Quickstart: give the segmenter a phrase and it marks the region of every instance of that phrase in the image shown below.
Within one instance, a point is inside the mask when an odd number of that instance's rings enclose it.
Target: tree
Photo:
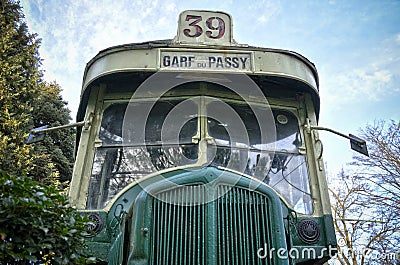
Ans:
[[[26,145],[25,141],[30,130],[35,127],[46,124],[50,126],[64,124],[70,120],[69,111],[60,95],[61,88],[55,83],[49,84],[43,81],[38,50],[40,45],[40,41],[35,34],[29,33],[27,26],[23,19],[23,14],[18,2],[10,0],[0,0],[0,123],[0,169],[16,175],[22,175],[24,171],[31,177],[41,181],[58,183],[71,178],[73,155],[73,130],[68,130],[52,133],[44,143],[39,143],[32,146]]]
[[[72,168],[73,146],[73,130],[58,131],[49,135],[45,142],[32,145],[25,144],[29,131],[36,126],[48,125],[53,126],[67,123],[70,119],[69,111],[60,95],[61,88],[55,83],[48,84],[42,80],[38,50],[40,42],[36,35],[28,32],[19,3],[12,0],[0,0],[0,165],[0,264],[85,264],[91,261],[81,252],[86,249],[84,236],[86,235],[85,227],[88,223],[69,206],[66,197],[56,186],[60,186],[60,181],[70,180]]]
[[[63,182],[67,182],[71,179],[74,160],[74,141],[75,129],[73,128],[49,132],[43,142],[34,144],[34,153],[37,158],[33,161],[36,166],[33,172],[30,172],[30,175],[39,176],[51,176],[52,171],[46,172],[44,163],[51,161],[57,174],[59,181]],[[67,107],[67,102],[64,101],[60,95],[61,89],[59,85],[55,83],[49,83],[42,82],[39,86],[39,96],[33,100],[34,107],[32,112],[33,122],[35,128],[47,125],[51,127],[67,124],[69,123],[71,118],[69,109]],[[46,158],[42,159],[43,155]]]
[[[28,171],[32,165],[31,160],[31,147],[24,145],[24,141],[31,124],[31,118],[32,106],[29,102],[35,96],[40,75],[37,69],[40,63],[37,53],[39,42],[36,38],[36,35],[28,33],[26,24],[22,20],[22,16],[19,5],[12,2],[1,0],[0,3],[0,36],[0,103],[0,154],[1,168],[12,173],[20,173],[25,170]]]
[[[383,121],[379,121],[372,125],[367,126],[362,132],[363,136],[367,141],[370,154],[370,157],[356,156],[353,163],[359,170],[360,174],[356,174],[359,181],[364,181],[369,184],[369,189],[366,190],[374,200],[383,207],[392,209],[397,213],[400,218],[400,122],[396,122],[392,120],[387,122]],[[400,219],[395,219],[398,223]]]
[[[356,180],[361,183],[366,183],[364,192],[369,198],[371,204],[375,206],[375,215],[379,217],[383,221],[382,226],[385,231],[381,236],[377,238],[373,247],[378,253],[390,255],[390,259],[385,260],[386,264],[393,264],[394,260],[392,256],[399,251],[400,237],[400,122],[392,120],[388,121],[379,120],[372,125],[368,125],[361,133],[368,143],[370,157],[355,156],[353,164],[358,170],[355,176]]]
[[[370,156],[355,156],[352,163],[352,169],[349,173],[341,172],[338,177],[340,184],[330,191],[333,199],[332,207],[334,218],[334,223],[339,239],[339,252],[338,259],[341,264],[395,264],[395,254],[399,252],[400,234],[400,134],[400,123],[392,122],[379,121],[372,125],[368,125],[362,132],[362,137],[367,140]]]
[[[339,175],[337,179],[340,183],[335,190],[330,189],[332,197],[332,209],[334,221],[334,225],[337,232],[338,246],[338,253],[337,260],[342,264],[354,265],[375,264],[393,264],[393,260],[394,256],[388,247],[391,246],[390,237],[394,231],[392,226],[390,226],[388,220],[393,217],[394,213],[378,207],[365,192],[368,185],[358,181],[356,176],[346,174],[343,170]],[[382,258],[382,254],[387,255],[386,260]]]
[[[0,172],[0,256],[1,264],[86,264],[94,259],[86,258],[89,253],[85,244],[85,238],[88,234],[85,229],[89,223],[86,217],[77,214],[68,204],[67,198],[58,190],[53,186],[43,185],[26,177],[16,177],[8,175],[4,172]]]

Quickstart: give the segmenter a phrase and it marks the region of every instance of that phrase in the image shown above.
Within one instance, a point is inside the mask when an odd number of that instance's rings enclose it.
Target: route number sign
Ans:
[[[180,14],[178,26],[178,33],[175,41],[184,44],[188,44],[192,43],[199,44],[231,45],[233,41],[231,33],[232,31],[232,27],[231,18],[229,14],[222,12],[199,11],[189,10],[190,11],[185,11]]]

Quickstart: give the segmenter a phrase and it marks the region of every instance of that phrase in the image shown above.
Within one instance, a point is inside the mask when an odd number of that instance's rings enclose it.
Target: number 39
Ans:
[[[223,37],[225,33],[225,23],[223,19],[219,17],[209,17],[205,22],[206,28],[208,29],[204,32],[208,38],[215,39],[219,39]],[[200,16],[192,15],[187,15],[185,21],[192,21],[187,25],[193,28],[187,28],[183,30],[184,35],[191,38],[196,38],[202,35],[204,31],[202,27],[198,24],[204,19]],[[217,23],[216,23],[213,21],[217,21]],[[217,24],[217,26],[212,25]]]

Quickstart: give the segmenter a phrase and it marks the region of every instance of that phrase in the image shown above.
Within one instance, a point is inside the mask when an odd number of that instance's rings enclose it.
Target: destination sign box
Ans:
[[[200,70],[223,71],[251,72],[252,68],[252,60],[251,53],[245,52],[209,52],[201,51],[203,52],[195,51],[161,51],[160,56],[160,69],[177,70]]]
[[[182,44],[202,44],[225,45],[233,46],[234,42],[232,36],[232,24],[230,15],[224,12],[219,12],[192,10],[182,11],[179,17],[177,37],[173,41]]]

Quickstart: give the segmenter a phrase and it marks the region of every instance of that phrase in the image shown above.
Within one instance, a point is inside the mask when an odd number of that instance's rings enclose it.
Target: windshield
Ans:
[[[128,109],[128,103],[115,103],[107,107],[104,111],[98,138],[102,141],[102,146],[96,149],[90,184],[87,208],[92,209],[102,208],[120,191],[129,184],[147,175],[164,169],[196,163],[198,154],[198,146],[192,143],[192,138],[197,132],[197,114],[198,110],[197,103],[189,100],[185,101],[187,113],[171,113],[179,120],[187,121],[180,127],[175,123],[163,123],[173,110],[182,100],[170,100],[167,101],[130,103]],[[129,124],[123,124],[125,114],[127,110],[132,113]],[[141,114],[143,109],[152,109],[146,119]],[[130,130],[125,130],[123,142],[123,126],[127,126]]]
[[[216,119],[208,117],[207,119],[209,135],[214,139],[215,143],[214,148],[217,150],[207,149],[211,154],[215,153],[212,160],[212,165],[226,167],[253,176],[269,185],[279,192],[286,200],[292,204],[296,211],[307,214],[312,214],[312,198],[310,193],[308,176],[305,156],[299,153],[299,148],[303,145],[302,141],[297,118],[292,112],[283,110],[273,109],[272,111],[275,121],[276,140],[272,143],[271,142],[263,143],[258,120],[255,114],[258,109],[267,108],[260,106],[251,106],[241,103],[236,103],[226,102],[238,115],[247,134],[237,133],[243,130],[238,127],[238,120],[233,118],[224,120],[224,122],[218,122]],[[216,118],[221,111],[218,102],[211,102],[207,107],[208,115]]]
[[[249,104],[241,102],[210,100],[203,105],[199,103],[201,99],[163,99],[155,102],[111,103],[104,110],[98,137],[101,142],[100,146],[96,148],[90,184],[87,208],[92,209],[102,208],[122,189],[136,180],[160,170],[199,163],[199,135],[213,140],[207,143],[206,165],[229,168],[254,177],[268,184],[286,199],[299,213],[312,214],[312,205],[305,156],[299,153],[299,148],[303,145],[297,119],[294,113],[287,110],[273,109],[272,114],[275,124],[275,129],[271,125],[267,130],[275,130],[274,139],[271,141],[271,133],[264,128],[256,114],[269,111],[269,107]],[[202,132],[200,119],[204,119],[205,127]],[[230,110],[236,115],[223,115]],[[176,111],[183,105],[185,111]],[[149,109],[150,113],[144,113],[143,109]],[[129,119],[123,118],[129,112]]]

